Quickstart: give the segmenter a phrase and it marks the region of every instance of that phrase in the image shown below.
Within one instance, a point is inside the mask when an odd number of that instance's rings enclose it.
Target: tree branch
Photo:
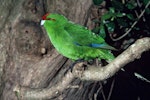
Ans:
[[[90,80],[101,81],[111,77],[112,76],[120,69],[124,66],[130,62],[134,61],[135,59],[139,59],[141,55],[144,51],[146,51],[150,49],[150,38],[146,37],[147,38],[140,39],[138,40],[126,50],[121,54],[113,61],[111,63],[104,67],[98,67],[88,66],[90,67],[86,70],[80,73],[81,74],[75,72],[79,72],[74,70],[72,74],[69,70],[66,74],[57,84],[49,88],[35,89],[28,88],[26,87],[16,86],[14,89],[14,91],[19,95],[17,95],[20,99],[24,100],[31,99],[48,99],[52,98],[56,96],[61,92],[65,90],[75,77],[79,77],[82,80]]]
[[[83,80],[92,80],[99,81],[104,80],[112,76],[119,70],[124,66],[130,62],[134,61],[135,59],[139,59],[141,55],[144,51],[146,51],[150,49],[150,38],[146,37],[147,38],[140,39],[138,40],[133,44],[126,50],[112,61],[111,63],[104,67],[89,67],[89,69],[84,71],[80,78]]]
[[[64,77],[63,76],[62,80],[55,85],[50,88],[34,89],[33,89],[26,87],[22,87],[17,85],[14,89],[14,90],[16,93],[19,99],[20,100],[20,99],[23,100],[34,99],[36,100],[41,99],[39,100],[44,99],[50,99],[56,96],[64,90],[67,89],[70,83],[74,78],[73,74],[69,71],[68,71]]]

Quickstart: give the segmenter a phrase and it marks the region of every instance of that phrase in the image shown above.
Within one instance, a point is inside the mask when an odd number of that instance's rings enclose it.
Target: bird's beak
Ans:
[[[44,25],[45,21],[46,20],[41,20],[41,21],[40,25]]]

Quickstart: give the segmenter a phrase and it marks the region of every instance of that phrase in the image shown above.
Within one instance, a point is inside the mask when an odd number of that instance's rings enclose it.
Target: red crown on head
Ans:
[[[48,13],[46,14],[43,16],[42,15],[42,20],[46,20],[48,15],[50,14]]]

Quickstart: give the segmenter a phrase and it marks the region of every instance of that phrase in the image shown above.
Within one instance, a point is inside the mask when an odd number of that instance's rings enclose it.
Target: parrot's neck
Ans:
[[[57,27],[59,28],[53,27],[55,28],[49,27],[45,27],[48,29],[46,29],[51,42],[56,49],[57,49],[57,51],[61,52],[60,49],[62,49],[62,45],[59,44],[62,43],[63,43],[67,41],[65,38],[66,37],[65,34],[61,34],[64,32],[62,27]]]

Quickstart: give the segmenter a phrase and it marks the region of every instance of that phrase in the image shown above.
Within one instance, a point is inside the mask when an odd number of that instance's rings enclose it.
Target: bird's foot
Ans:
[[[83,63],[85,62],[78,62],[80,63],[75,64],[73,68],[72,73],[75,73],[73,74],[81,77],[82,77],[84,71],[86,67],[87,66]]]
[[[71,71],[72,72],[75,66],[79,64],[84,62],[84,60],[82,59],[78,59],[80,60],[77,60],[72,64],[71,65],[69,68]]]
[[[98,67],[103,65],[101,60],[100,60],[97,58],[95,59],[90,60],[86,63],[89,65],[96,65],[94,66]]]
[[[76,61],[72,63],[66,71],[65,74],[70,70],[71,72],[72,74],[72,72],[76,74],[78,73],[82,73],[87,67],[88,63],[87,65],[87,62],[81,59],[80,60],[76,60]]]

